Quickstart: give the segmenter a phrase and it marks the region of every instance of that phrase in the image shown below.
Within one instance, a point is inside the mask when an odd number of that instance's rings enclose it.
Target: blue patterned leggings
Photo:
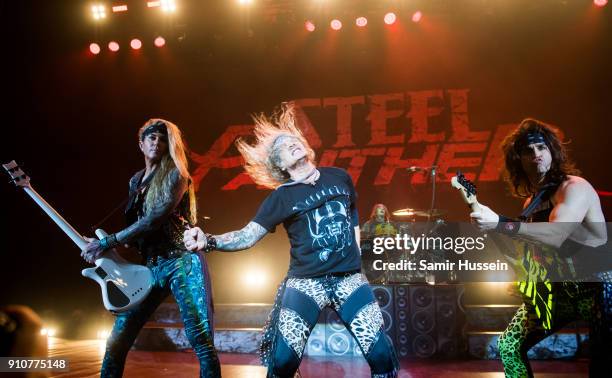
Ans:
[[[159,258],[156,264],[149,266],[153,272],[154,284],[151,292],[147,298],[135,308],[117,315],[112,332],[107,342],[101,373],[101,377],[122,377],[127,354],[142,327],[161,302],[172,292],[178,304],[185,327],[186,334],[200,362],[200,377],[220,377],[220,364],[214,347],[209,300],[210,290],[204,277],[202,262],[198,254],[188,253],[180,257],[170,258]]]

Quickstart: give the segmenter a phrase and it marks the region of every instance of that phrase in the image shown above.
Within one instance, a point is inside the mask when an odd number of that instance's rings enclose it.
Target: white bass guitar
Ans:
[[[151,270],[144,266],[130,263],[121,257],[113,248],[108,251],[100,258],[95,261],[95,267],[83,269],[82,275],[95,281],[100,285],[104,307],[108,310],[114,312],[122,312],[128,310],[144,300],[151,290],[153,282],[153,278]],[[29,178],[14,160],[2,165],[11,177],[14,184],[22,188],[81,250],[88,244],[87,240],[81,235],[31,187]],[[108,235],[103,230],[97,229],[94,234],[101,239]]]

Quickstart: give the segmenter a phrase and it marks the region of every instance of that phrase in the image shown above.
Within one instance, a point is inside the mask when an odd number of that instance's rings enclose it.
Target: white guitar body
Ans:
[[[144,300],[151,290],[153,282],[153,276],[151,270],[144,266],[130,263],[125,260],[113,249],[106,252],[104,256],[95,261],[95,267],[83,269],[81,273],[82,275],[95,281],[100,285],[102,293],[102,298],[104,306],[107,310],[115,312],[122,312],[128,310]],[[97,229],[96,234],[100,239],[107,235],[103,230]]]
[[[153,276],[151,270],[144,266],[130,263],[125,260],[113,249],[106,252],[103,257],[96,260],[94,267],[81,270],[82,275],[95,281],[100,285],[104,307],[108,310],[114,312],[121,312],[129,310],[144,300],[151,290],[153,283]],[[2,165],[11,176],[15,184],[22,187],[28,194],[71,239],[81,250],[89,243],[31,187],[28,176],[23,172],[15,162]],[[101,239],[107,235],[103,230],[99,229],[95,231],[97,237]]]

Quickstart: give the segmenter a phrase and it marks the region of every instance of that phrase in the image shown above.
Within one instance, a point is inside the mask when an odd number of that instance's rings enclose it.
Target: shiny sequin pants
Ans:
[[[122,377],[126,357],[140,330],[151,315],[159,305],[171,292],[175,296],[185,327],[186,334],[199,360],[200,366],[200,377],[220,377],[220,364],[214,347],[212,326],[212,315],[210,297],[211,289],[206,279],[207,273],[203,257],[198,254],[188,253],[180,257],[168,258],[158,258],[156,263],[149,265],[153,273],[154,283],[152,290],[145,300],[133,309],[118,314],[112,331],[107,343],[101,371],[101,377]]]

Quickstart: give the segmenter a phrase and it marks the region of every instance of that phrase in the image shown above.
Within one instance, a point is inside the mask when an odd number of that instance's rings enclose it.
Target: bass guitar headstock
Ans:
[[[21,169],[17,163],[13,159],[13,161],[3,165],[4,168],[11,177],[12,181],[16,186],[21,187],[30,187],[30,177]]]

